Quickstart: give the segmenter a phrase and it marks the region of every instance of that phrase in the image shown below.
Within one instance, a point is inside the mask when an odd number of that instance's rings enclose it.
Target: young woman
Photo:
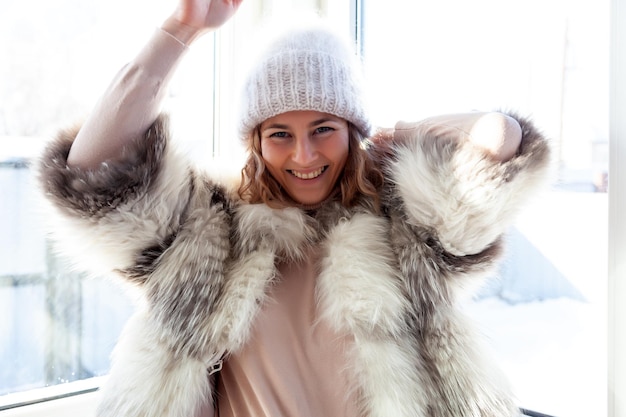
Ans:
[[[81,129],[62,133],[47,149],[40,164],[41,182],[57,219],[56,235],[60,250],[80,265],[98,273],[115,273],[140,289],[143,302],[120,338],[98,413],[100,417],[206,416],[305,417],[332,416],[404,417],[516,416],[515,403],[489,360],[481,356],[478,342],[457,307],[458,299],[494,266],[502,247],[502,236],[517,210],[542,181],[549,162],[547,142],[527,120],[498,113],[443,116],[379,131],[373,137],[351,51],[327,30],[309,29],[290,32],[270,45],[250,72],[243,94],[240,130],[250,155],[238,181],[223,182],[198,169],[176,151],[159,106],[170,76],[194,38],[217,28],[235,13],[240,1],[181,0],[178,8],[131,63],[123,68]]]

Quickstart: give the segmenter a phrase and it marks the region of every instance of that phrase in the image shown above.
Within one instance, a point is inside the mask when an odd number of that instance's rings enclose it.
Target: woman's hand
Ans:
[[[204,33],[216,30],[235,14],[243,0],[179,0],[179,4],[175,12],[163,23],[162,28],[185,44],[189,44],[195,39]]]
[[[491,112],[483,115],[473,122],[470,131],[470,140],[476,145],[487,151],[496,161],[505,162],[512,158],[517,152],[521,143],[522,135],[522,130],[520,124],[513,118],[504,114],[496,112]]]

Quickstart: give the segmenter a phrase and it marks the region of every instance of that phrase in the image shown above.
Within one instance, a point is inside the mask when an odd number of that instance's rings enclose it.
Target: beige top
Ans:
[[[331,416],[354,417],[359,416],[355,399],[354,386],[349,383],[345,370],[349,351],[353,344],[351,338],[337,334],[325,323],[317,320],[315,296],[315,285],[317,273],[315,266],[316,255],[314,249],[306,260],[297,264],[279,264],[280,278],[270,293],[270,298],[256,317],[251,336],[243,349],[228,358],[220,374],[218,386],[218,417],[248,416],[253,417],[310,417]]]

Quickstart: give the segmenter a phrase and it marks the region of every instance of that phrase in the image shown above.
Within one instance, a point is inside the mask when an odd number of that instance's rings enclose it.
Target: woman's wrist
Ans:
[[[202,30],[185,24],[173,17],[166,19],[161,26],[161,29],[177,40],[183,45],[188,46],[197,38],[203,34],[207,30]]]

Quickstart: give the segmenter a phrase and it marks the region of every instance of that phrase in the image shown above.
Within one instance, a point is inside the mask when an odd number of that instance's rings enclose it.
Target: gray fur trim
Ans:
[[[158,175],[161,158],[165,151],[166,141],[162,140],[168,128],[167,117],[160,117],[150,128],[144,137],[128,146],[124,151],[119,161],[112,163],[103,162],[96,170],[91,171],[67,166],[67,158],[71,146],[78,132],[77,128],[62,131],[58,136],[45,150],[38,164],[38,178],[43,190],[56,205],[76,214],[100,217],[105,215],[127,201],[145,192],[152,182]]]
[[[470,141],[459,139],[456,131],[445,126],[430,123],[401,125],[397,127],[394,145],[394,156],[384,168],[387,173],[389,192],[393,200],[392,206],[400,205],[405,212],[407,222],[422,228],[433,236],[447,252],[460,256],[479,253],[492,244],[508,227],[524,204],[544,180],[549,166],[549,148],[546,142],[529,121],[521,120],[523,130],[522,141],[518,154],[506,162],[495,161],[483,150],[473,145]]]
[[[146,295],[151,313],[150,317],[158,329],[160,341],[168,346],[178,358],[188,356],[201,359],[214,353],[210,351],[210,334],[207,329],[217,301],[221,297],[225,280],[226,263],[230,253],[230,237],[232,209],[224,199],[223,192],[219,187],[196,185],[190,202],[181,221],[182,223],[171,243],[153,263],[153,270],[146,279]]]

